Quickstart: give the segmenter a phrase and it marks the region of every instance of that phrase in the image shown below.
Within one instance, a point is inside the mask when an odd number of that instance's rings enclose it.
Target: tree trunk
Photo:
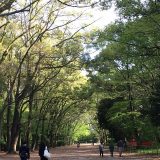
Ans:
[[[0,117],[0,139],[2,139],[2,121],[3,117]],[[0,145],[0,152],[1,150],[1,143]]]
[[[18,140],[20,127],[20,112],[19,101],[17,101],[19,100],[15,101],[15,109],[13,118],[13,122],[11,130],[11,140],[10,147],[8,151],[10,153],[16,152],[16,148]]]
[[[3,131],[2,127],[3,129],[3,117],[7,104],[6,105],[7,101],[6,102],[7,98],[6,100],[5,98],[4,103],[1,107],[0,114],[0,141],[2,138],[2,133],[3,135],[2,129]],[[1,143],[0,145],[0,152],[1,150]]]
[[[8,88],[8,101],[7,116],[7,150],[9,150],[11,141],[10,142],[11,138],[11,127],[10,123],[11,119],[11,114],[12,100],[12,94],[10,86],[10,81],[9,79]]]
[[[33,145],[32,143],[32,150],[34,151],[36,147],[37,142],[39,138],[38,131],[40,123],[40,117],[37,123],[35,134],[36,135],[32,135],[33,139],[32,140]]]
[[[41,130],[42,128],[41,133],[41,141],[42,143],[45,139],[44,138],[44,129],[45,121],[45,117],[43,115],[42,122],[42,126]]]
[[[33,98],[34,94],[32,92],[29,97],[29,107],[28,120],[27,129],[26,134],[26,138],[27,144],[29,147],[29,141],[31,126],[31,122],[32,114],[32,110]]]

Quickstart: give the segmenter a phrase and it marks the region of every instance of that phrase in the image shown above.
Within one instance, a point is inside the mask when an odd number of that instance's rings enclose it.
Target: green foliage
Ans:
[[[58,148],[59,146],[63,146],[67,144],[63,141],[65,140],[58,140],[57,143]]]
[[[143,119],[143,124],[142,122],[141,128],[140,126],[138,130],[139,134],[139,139],[137,139],[141,142],[142,141],[146,141],[144,140],[149,141],[154,141],[152,142],[156,143],[156,138],[155,140],[156,134],[156,133],[158,130],[158,129],[154,127],[148,118],[144,118],[146,119]]]
[[[91,134],[87,135],[81,135],[78,139],[78,141],[82,143],[87,143],[85,142],[90,143],[96,143],[98,140],[96,136],[97,135]]]
[[[90,136],[90,129],[88,125],[89,124],[82,123],[78,123],[76,126],[75,130],[74,128],[74,133],[73,138],[76,142],[77,141],[81,139],[86,138]]]
[[[76,31],[70,30],[71,23],[79,19],[79,15],[67,13],[67,10],[61,18],[62,11],[68,6],[58,4],[61,2],[47,2],[42,0],[32,4],[28,7],[31,12],[25,12],[23,17],[21,13],[15,15],[15,17],[1,18],[1,22],[0,33],[1,37],[0,42],[0,76],[0,96],[2,95],[0,106],[1,120],[6,125],[2,131],[2,136],[7,138],[7,146],[10,150],[14,150],[13,146],[17,146],[17,137],[19,143],[23,138],[25,139],[34,146],[41,141],[47,138],[50,145],[59,145],[59,143],[68,144],[73,140],[73,132],[79,117],[89,110],[90,105],[87,100],[92,94],[92,90],[89,89],[89,84],[87,78],[81,74],[83,48],[83,34],[79,33],[80,27]],[[82,134],[86,135],[88,133],[86,128],[82,128]],[[19,7],[19,3],[17,2],[15,7]],[[11,141],[12,145],[8,144],[9,140]],[[87,37],[86,35],[85,40],[88,41]],[[21,6],[26,5],[22,3]]]
[[[114,1],[120,17],[115,23],[109,25],[102,31],[94,33],[92,39],[94,40],[93,47],[100,50],[100,53],[92,60],[88,63],[87,68],[92,86],[96,93],[103,95],[99,100],[100,103],[105,98],[115,99],[118,97],[124,97],[117,103],[115,103],[108,107],[99,103],[97,112],[99,125],[102,128],[109,129],[111,136],[117,138],[120,134],[122,139],[125,137],[130,138],[134,136],[138,139],[148,139],[153,140],[156,136],[159,140],[159,136],[155,131],[153,125],[159,126],[159,93],[159,70],[158,72],[160,58],[159,37],[159,22],[160,18],[158,9],[160,4],[154,1],[145,1],[125,0],[123,1]],[[148,127],[145,128],[146,124]]]
[[[108,114],[108,110],[113,106],[114,101],[110,99],[104,99],[102,100],[101,100],[97,110],[97,116],[98,122],[101,128],[106,129],[107,129],[108,121],[107,122],[108,117],[106,115]]]
[[[155,83],[155,89],[152,93],[149,99],[149,102],[150,106],[148,108],[148,115],[149,115],[152,122],[155,126],[160,126],[160,122],[159,124],[160,120],[160,89],[159,80],[158,83]]]
[[[158,155],[160,153],[159,146],[157,149],[156,147],[152,148],[151,147],[149,148],[138,149],[137,152],[138,154],[142,155],[146,154],[147,155]]]

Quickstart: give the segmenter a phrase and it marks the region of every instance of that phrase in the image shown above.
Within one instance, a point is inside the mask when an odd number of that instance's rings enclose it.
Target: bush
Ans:
[[[0,143],[1,149],[2,151],[6,151],[7,149],[6,142],[2,139],[0,139]]]
[[[64,141],[62,140],[58,140],[57,142],[57,146],[62,146],[66,145]]]

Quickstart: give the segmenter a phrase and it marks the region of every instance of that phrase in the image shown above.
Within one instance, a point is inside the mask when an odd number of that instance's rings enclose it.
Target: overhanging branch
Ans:
[[[94,6],[96,3],[89,5],[84,6],[86,5],[83,6],[75,5],[68,4],[64,2],[60,1],[62,0],[56,0],[59,2],[64,5],[71,7],[84,8]],[[97,1],[97,3],[98,3],[98,2]]]
[[[27,8],[31,7],[34,3],[35,3],[41,0],[36,0],[34,1],[22,9],[11,12],[5,13],[0,14],[0,17],[3,17],[15,14],[23,12],[28,12],[31,10]]]

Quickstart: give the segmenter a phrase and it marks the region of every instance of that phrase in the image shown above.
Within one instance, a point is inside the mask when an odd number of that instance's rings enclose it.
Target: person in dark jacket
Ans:
[[[28,147],[26,142],[23,142],[19,150],[19,155],[21,159],[21,160],[25,160],[30,159],[30,156],[29,147]]]
[[[112,142],[109,143],[109,148],[111,157],[113,157],[114,147],[114,143]]]
[[[122,155],[123,150],[124,146],[124,145],[122,140],[119,140],[117,144],[119,155],[120,158]]]
[[[39,147],[39,155],[41,160],[49,160],[45,157],[44,156],[44,151],[46,146],[45,143],[41,143]]]

